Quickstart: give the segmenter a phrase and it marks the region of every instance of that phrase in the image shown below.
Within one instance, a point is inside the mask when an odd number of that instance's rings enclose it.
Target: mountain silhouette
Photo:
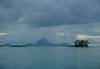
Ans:
[[[37,45],[54,45],[54,44],[50,42],[46,39],[45,38],[40,40],[39,40],[34,44]]]

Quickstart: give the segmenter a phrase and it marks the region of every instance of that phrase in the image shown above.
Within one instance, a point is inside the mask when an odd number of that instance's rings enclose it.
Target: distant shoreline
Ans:
[[[63,45],[65,46],[60,46],[58,45],[59,46],[55,45],[24,45],[26,46],[22,45],[10,45],[12,46],[8,45],[10,46],[4,45],[0,45],[0,47],[75,47],[74,45],[65,45],[67,46]],[[90,47],[100,47],[100,46],[87,46]],[[80,48],[82,48],[81,46]],[[86,48],[85,46],[84,48]],[[76,47],[76,48],[77,48],[78,47]]]

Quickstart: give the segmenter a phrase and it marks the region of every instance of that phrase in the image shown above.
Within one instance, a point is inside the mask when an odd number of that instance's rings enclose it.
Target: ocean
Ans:
[[[100,69],[100,47],[80,47],[82,48],[78,47],[49,47],[43,46],[45,47],[41,46],[43,47],[0,47],[0,69]]]

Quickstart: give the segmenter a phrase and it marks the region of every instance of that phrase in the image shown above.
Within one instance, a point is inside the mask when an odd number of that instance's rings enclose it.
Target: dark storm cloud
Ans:
[[[6,27],[11,24],[11,25],[22,24],[28,24],[30,26],[34,27],[34,26],[36,27],[47,26],[45,27],[50,26],[62,25],[73,24],[77,24],[92,23],[99,22],[100,20],[100,1],[98,0],[0,0],[0,27],[3,28],[1,27]]]

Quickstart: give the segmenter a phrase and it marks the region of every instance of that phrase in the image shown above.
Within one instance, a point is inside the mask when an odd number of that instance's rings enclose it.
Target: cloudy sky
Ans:
[[[0,37],[0,43],[32,43],[38,40],[38,39],[47,38],[50,42],[60,43],[64,42],[71,43],[74,39],[75,41],[76,35],[80,34],[91,35],[100,35],[100,0],[0,0]],[[95,39],[95,44],[96,42],[100,43],[100,39]]]

